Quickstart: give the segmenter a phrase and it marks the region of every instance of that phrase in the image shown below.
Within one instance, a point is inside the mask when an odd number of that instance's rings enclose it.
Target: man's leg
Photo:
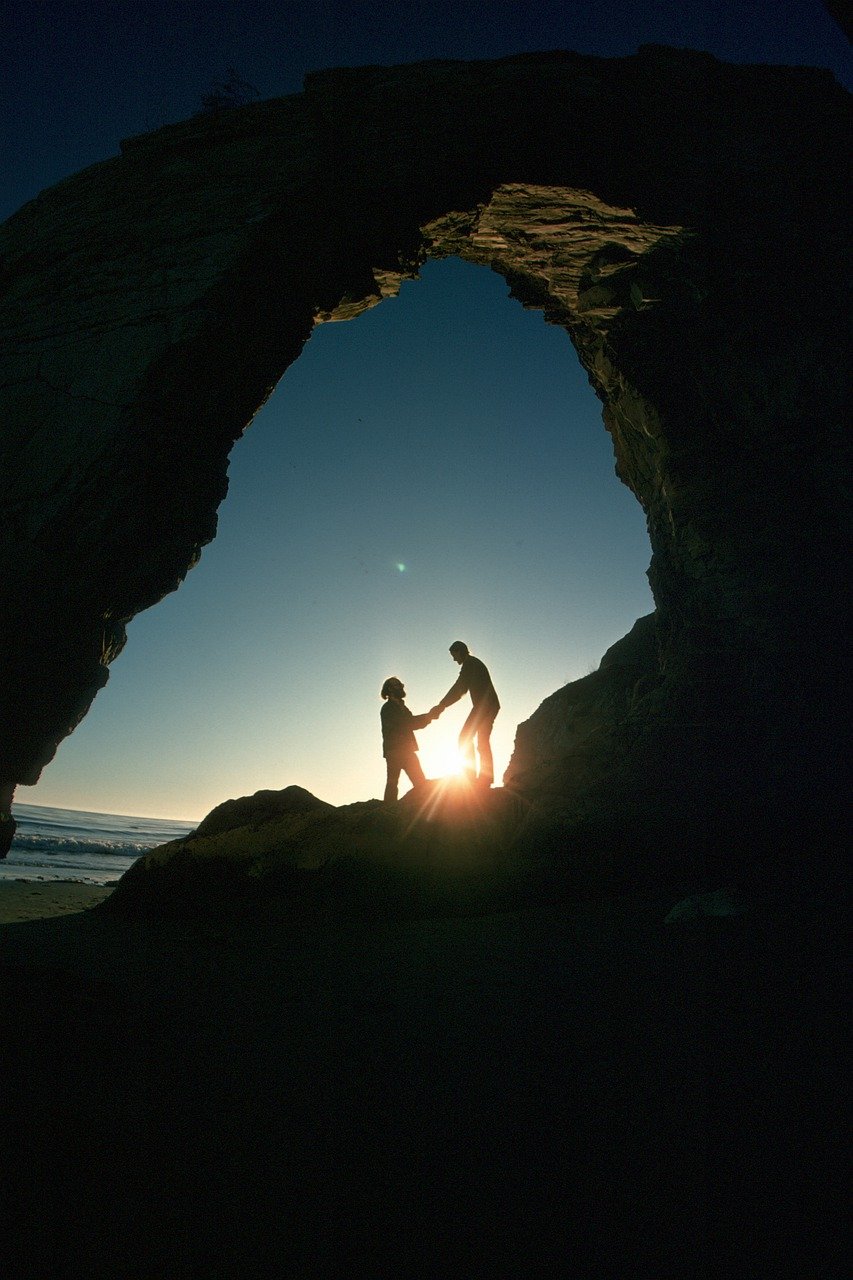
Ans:
[[[490,737],[494,721],[487,719],[480,723],[477,730],[477,748],[480,760],[479,780],[485,785],[492,786],[494,779],[494,769],[492,752],[490,742]]]
[[[386,761],[387,769],[387,778],[384,796],[384,801],[387,803],[396,801],[398,794],[398,786],[401,764],[388,758]]]
[[[424,784],[426,779],[417,754],[413,754],[405,760],[403,767],[414,787]]]
[[[459,735],[458,743],[463,762],[464,771],[467,777],[471,780],[475,779],[477,770],[474,743],[474,738],[478,730],[478,719],[476,711],[472,710],[465,722]]]

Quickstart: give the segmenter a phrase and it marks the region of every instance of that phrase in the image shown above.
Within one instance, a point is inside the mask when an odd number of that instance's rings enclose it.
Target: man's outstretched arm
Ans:
[[[437,705],[437,710],[442,711],[462,698],[468,691],[468,683],[465,677],[460,673],[459,677]]]

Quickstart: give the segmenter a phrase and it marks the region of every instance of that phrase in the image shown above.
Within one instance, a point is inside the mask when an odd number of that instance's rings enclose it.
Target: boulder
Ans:
[[[291,919],[324,919],[344,917],[405,918],[490,911],[523,903],[532,886],[529,867],[516,845],[530,806],[520,797],[502,789],[485,793],[458,779],[448,779],[414,790],[393,806],[376,800],[335,807],[294,786],[220,804],[190,835],[151,850],[127,871],[103,906],[109,914],[195,917],[208,913],[234,915],[263,913]]]
[[[281,791],[261,790],[250,796],[225,801],[214,808],[202,821],[192,834],[195,837],[209,837],[244,827],[255,829],[281,816],[291,814],[305,814],[329,809],[333,807],[299,786],[293,785]]]
[[[593,779],[613,757],[615,739],[644,699],[661,680],[654,613],[639,620],[628,634],[606,651],[597,670],[568,684],[547,698],[528,720],[518,725],[513,753],[504,776],[504,784],[538,800],[550,796],[564,804],[585,793]]]

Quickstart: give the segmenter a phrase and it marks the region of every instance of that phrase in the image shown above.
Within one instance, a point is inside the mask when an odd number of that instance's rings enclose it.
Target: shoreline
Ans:
[[[2,879],[0,883],[0,924],[10,924],[82,913],[100,904],[112,893],[115,884],[97,885],[67,880],[47,880],[41,881]]]

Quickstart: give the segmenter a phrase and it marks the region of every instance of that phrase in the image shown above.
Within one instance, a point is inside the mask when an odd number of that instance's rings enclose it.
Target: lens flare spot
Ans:
[[[403,573],[406,572],[407,567],[405,563],[397,562],[396,567],[399,573]]]

